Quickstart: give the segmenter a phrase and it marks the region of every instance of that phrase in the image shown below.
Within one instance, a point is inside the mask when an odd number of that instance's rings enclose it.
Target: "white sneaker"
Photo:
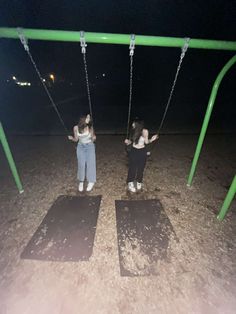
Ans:
[[[136,192],[136,188],[134,187],[134,183],[132,182],[128,182],[128,190],[134,193]]]
[[[87,186],[86,192],[87,190],[88,192],[92,190],[95,183],[93,182],[89,182]]]
[[[78,188],[79,192],[82,192],[84,188],[84,182],[80,182]]]
[[[141,190],[142,188],[142,183],[137,182],[137,190]]]

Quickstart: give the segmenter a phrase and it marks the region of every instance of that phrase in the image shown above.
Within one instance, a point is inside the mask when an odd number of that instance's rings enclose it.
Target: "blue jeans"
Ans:
[[[83,182],[86,178],[88,182],[96,182],[96,163],[95,150],[95,146],[93,142],[86,144],[78,143],[77,147],[77,151],[78,169],[77,177],[80,182]]]

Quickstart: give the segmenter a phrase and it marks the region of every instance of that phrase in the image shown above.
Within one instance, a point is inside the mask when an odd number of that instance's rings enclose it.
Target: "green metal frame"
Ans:
[[[219,85],[222,79],[231,66],[235,63],[236,59],[235,55],[224,67],[219,74],[213,86],[212,92],[209,101],[198,143],[194,157],[187,184],[191,185],[205,135]],[[21,29],[21,31],[27,39],[38,40],[57,41],[76,42],[80,42],[80,32],[78,31],[50,30],[34,29]],[[184,38],[153,36],[135,35],[135,45],[169,47],[183,47],[186,38]],[[130,45],[130,34],[116,34],[100,33],[86,32],[86,42],[89,43],[112,44],[121,44]],[[189,48],[223,50],[236,51],[236,41],[226,41],[202,39],[190,39]],[[19,39],[19,36],[17,28],[12,28],[0,27],[0,38],[8,38]]]
[[[36,40],[60,41],[73,42],[80,42],[80,31],[49,30],[30,29],[21,29],[26,38]],[[182,47],[185,42],[184,38],[169,37],[153,36],[135,35],[135,45],[151,46],[174,47]],[[114,44],[121,44],[130,45],[130,34],[114,34],[102,33],[86,32],[85,34],[87,43]],[[236,51],[236,42],[228,41],[211,40],[203,39],[191,39],[189,44],[189,48],[204,49],[229,50]],[[11,38],[18,39],[19,37],[18,33],[16,28],[5,28],[1,27],[0,30],[0,37],[5,38]]]
[[[207,129],[211,115],[215,101],[218,90],[221,82],[223,78],[227,72],[236,62],[236,55],[230,59],[222,69],[218,75],[214,83],[209,100],[207,108],[202,126],[196,149],[195,152],[192,164],[187,183],[188,186],[191,186],[193,178],[196,168],[199,157],[203,143]]]
[[[13,176],[15,180],[15,182],[20,193],[23,193],[24,191],[18,174],[13,157],[11,152],[5,135],[4,130],[2,126],[2,124],[0,121],[0,139],[5,153],[11,170]]]
[[[227,212],[234,197],[236,193],[236,175],[235,175],[230,187],[227,194],[220,211],[217,217],[218,220],[222,221],[224,218]]]

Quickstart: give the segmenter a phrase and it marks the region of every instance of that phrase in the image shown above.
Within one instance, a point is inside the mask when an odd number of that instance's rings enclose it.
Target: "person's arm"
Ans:
[[[78,135],[78,126],[74,126],[73,131],[74,135],[73,133],[73,136],[70,136],[69,134],[68,139],[74,142],[77,142],[79,138]]]
[[[149,131],[147,129],[143,129],[142,134],[142,135],[144,138],[144,142],[145,144],[149,144],[150,142],[148,138],[149,134]]]
[[[94,129],[92,126],[90,129],[92,140],[93,142],[96,141],[96,136],[94,130]]]
[[[124,143],[127,145],[129,145],[133,142],[131,140],[127,139],[125,139]]]
[[[153,142],[159,138],[158,134],[153,135],[150,140],[149,140],[148,136],[149,138],[149,133],[147,129],[144,129],[143,132],[142,136],[143,134],[145,144],[149,144]]]

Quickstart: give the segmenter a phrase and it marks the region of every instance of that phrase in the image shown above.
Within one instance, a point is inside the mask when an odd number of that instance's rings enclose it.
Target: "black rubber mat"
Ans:
[[[21,255],[21,258],[26,259],[33,259],[51,261],[84,261],[89,259],[92,253],[96,228],[97,221],[101,199],[101,196],[60,196],[54,203],[43,220],[41,224],[33,236]]]
[[[117,225],[118,245],[121,276],[133,276],[156,275],[158,274],[158,269],[157,264],[158,260],[168,260],[168,254],[170,238],[178,241],[175,234],[172,226],[159,200],[154,199],[152,200],[115,200]]]

